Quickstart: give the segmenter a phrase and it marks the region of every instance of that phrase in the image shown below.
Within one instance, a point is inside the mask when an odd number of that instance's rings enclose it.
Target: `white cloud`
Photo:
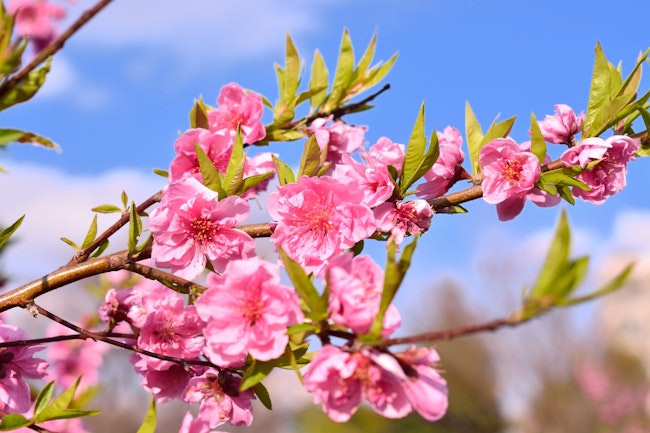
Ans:
[[[3,206],[0,216],[3,224],[8,224],[25,214],[25,220],[15,236],[15,241],[3,258],[3,267],[17,283],[30,281],[54,270],[66,262],[72,255],[72,249],[61,241],[59,237],[66,237],[81,243],[94,215],[90,209],[101,204],[110,203],[119,205],[121,192],[125,190],[131,199],[137,202],[142,201],[165,185],[165,180],[152,174],[147,175],[131,170],[116,170],[96,176],[70,176],[58,170],[42,166],[28,165],[9,161],[3,163],[10,173],[0,176],[0,188]],[[99,215],[98,222],[100,230],[109,226],[116,218],[115,214]]]
[[[109,90],[91,82],[86,77],[82,77],[65,54],[62,53],[55,56],[49,73],[48,73],[45,83],[35,97],[39,100],[49,100],[65,96],[66,101],[70,102],[74,105],[84,110],[98,110],[111,102],[111,96]]]
[[[186,0],[182,2],[154,0],[131,0],[127,2],[113,2],[79,33],[78,43],[87,46],[118,49],[136,47],[152,48],[165,50],[181,64],[188,63],[191,67],[206,61],[254,58],[261,54],[283,49],[285,31],[290,30],[293,36],[316,31],[320,28],[320,9],[333,7],[337,3],[313,1],[266,1],[242,0],[235,2],[195,0]],[[92,3],[85,1],[79,4],[79,11]]]

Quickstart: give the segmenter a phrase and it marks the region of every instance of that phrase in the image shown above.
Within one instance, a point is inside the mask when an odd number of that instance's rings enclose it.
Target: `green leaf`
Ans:
[[[327,307],[323,308],[319,294],[311,279],[300,265],[289,257],[286,252],[280,248],[278,252],[283,262],[286,271],[298,294],[308,308],[305,312],[307,316],[319,320],[327,316]]]
[[[536,282],[532,288],[530,294],[531,298],[541,298],[552,292],[554,283],[562,273],[568,261],[571,238],[566,212],[562,210],[560,217],[551,245],[547,253],[546,258]]]
[[[40,391],[36,399],[34,412],[34,416],[38,416],[46,407],[52,398],[54,391],[54,381],[51,381]]]
[[[89,246],[95,239],[97,234],[97,215],[95,214],[92,222],[87,233],[81,246],[81,248],[85,248]]]
[[[73,385],[49,403],[46,407],[41,409],[39,413],[34,416],[34,422],[39,423],[53,419],[68,418],[65,413],[69,408],[72,401],[80,380],[80,378],[78,378]]]
[[[0,422],[0,431],[8,431],[17,429],[21,427],[25,427],[34,424],[22,415],[16,414],[8,414],[3,416]]]
[[[327,96],[328,80],[328,70],[321,54],[317,49],[314,54],[314,58],[312,63],[310,81],[309,85],[310,89],[313,93],[310,102],[310,106],[311,110],[316,110],[319,106],[323,104]],[[313,91],[316,89],[323,89],[316,92]]]
[[[0,146],[13,142],[24,143],[29,143],[60,151],[59,146],[47,138],[31,132],[27,132],[15,129],[0,129]]]
[[[128,250],[129,254],[133,254],[137,253],[137,245],[138,239],[142,232],[142,223],[141,218],[138,214],[135,202],[132,202],[130,209],[129,229],[128,246]]]
[[[630,275],[634,265],[630,264],[623,269],[622,271],[600,288],[588,295],[570,299],[567,299],[560,303],[561,306],[570,306],[589,301],[613,292],[621,288],[627,281]]]
[[[198,99],[200,100],[195,100],[194,104],[191,110],[189,115],[190,123],[190,128],[196,128],[209,129],[209,124],[207,112],[207,107],[203,101],[202,96]]]
[[[353,77],[354,67],[354,54],[352,45],[348,30],[345,29],[342,37],[337,64],[333,81],[332,90],[327,100],[325,107],[325,111],[329,112],[334,108],[338,106],[345,96]]]
[[[413,253],[417,244],[418,237],[415,235],[413,241],[405,247],[398,262],[395,257],[396,251],[396,246],[393,241],[388,246],[387,259],[384,284],[380,304],[380,308],[375,318],[371,327],[370,334],[372,338],[379,339],[383,328],[383,322],[385,313],[392,302],[397,292],[410,265]]]
[[[68,238],[65,237],[61,237],[60,240],[62,240],[62,241],[70,246],[75,249],[79,249],[79,248],[76,243]]]
[[[291,168],[284,162],[278,158],[274,155],[272,156],[276,171],[278,175],[278,180],[281,187],[289,183],[295,183],[295,176]]]
[[[286,105],[292,100],[297,91],[300,80],[300,58],[296,48],[290,36],[288,30],[286,33],[286,48],[284,76],[284,84],[281,95],[282,100]]]
[[[242,378],[242,382],[240,386],[241,391],[251,388],[260,383],[263,379],[267,377],[276,365],[275,361],[266,361],[264,362],[253,359],[250,365],[246,370]]]
[[[531,113],[531,152],[536,155],[540,164],[543,164],[546,154],[547,150],[546,143],[543,137],[541,130],[534,114],[535,113]]]
[[[477,176],[479,172],[478,165],[478,158],[484,136],[479,123],[474,114],[468,101],[466,102],[465,119],[465,133],[468,147],[473,176]]]
[[[109,240],[105,238],[100,244],[97,249],[91,256],[91,258],[95,258],[101,256],[102,253],[106,250],[109,245]]]
[[[427,143],[424,128],[425,120],[424,113],[425,105],[423,101],[419,111],[406,148],[406,152],[402,169],[402,175],[399,182],[400,192],[404,193],[415,180],[415,176],[422,162]]]
[[[312,135],[305,143],[303,152],[300,163],[298,174],[298,178],[305,176],[310,176],[308,177],[316,176],[319,172],[321,167],[324,165],[327,154],[327,145],[322,150],[316,140],[315,136]]]
[[[169,178],[169,174],[167,170],[166,170],[155,168],[154,167],[153,172],[156,174],[164,178]]]
[[[156,412],[156,405],[155,398],[152,397],[151,402],[141,425],[137,431],[137,433],[154,433],[157,425]]]
[[[121,196],[121,201],[123,205],[123,208],[126,209],[129,200],[128,199],[128,195],[124,192],[126,191],[122,191]]]
[[[244,178],[241,190],[240,189],[240,194],[242,194],[253,188],[257,185],[275,174],[275,170],[251,176]]]
[[[219,199],[221,200],[228,196],[236,195],[241,188],[243,184],[244,169],[246,157],[243,152],[243,144],[241,130],[238,126],[233,148],[223,181],[222,186],[225,190],[225,195],[223,196],[219,193]]]
[[[496,118],[486,133],[482,140],[481,148],[494,139],[507,137],[510,133],[514,124],[516,117],[512,117],[498,123]],[[479,151],[480,154],[480,148]]]
[[[591,188],[583,182],[575,178],[575,173],[569,168],[562,168],[554,170],[541,173],[538,183],[544,185],[550,184],[551,185],[555,185],[574,186],[584,190],[590,190]]]
[[[266,387],[260,382],[251,387],[253,391],[259,400],[268,410],[272,410],[272,404],[269,393]]]
[[[46,61],[44,66],[38,69],[32,71],[23,79],[17,83],[15,87],[11,88],[0,97],[0,111],[14,105],[28,100],[32,98],[44,83],[47,73],[49,72],[52,58],[50,56]]]
[[[601,107],[609,100],[612,93],[612,78],[610,70],[611,65],[606,59],[599,42],[595,49],[595,59],[589,98],[586,116],[583,126],[583,138],[595,136],[591,131],[592,125],[597,114]]]
[[[91,209],[93,212],[102,213],[120,213],[123,211],[119,207],[114,205],[108,204],[103,204],[105,205],[100,205]]]
[[[218,193],[220,198],[227,196],[223,186],[223,176],[217,169],[211,160],[199,145],[198,142],[195,142],[195,149],[203,180],[204,185],[210,189]]]
[[[399,54],[395,53],[384,63],[375,66],[367,73],[368,77],[365,82],[364,89],[369,89],[377,84],[389,73],[397,59],[398,55]]]
[[[13,234],[21,225],[25,216],[25,215],[21,216],[21,217],[8,227],[0,231],[0,248],[2,248]]]
[[[374,57],[376,45],[377,35],[378,34],[374,33],[367,47],[358,64],[357,63],[356,74],[359,76],[363,76],[370,65]]]

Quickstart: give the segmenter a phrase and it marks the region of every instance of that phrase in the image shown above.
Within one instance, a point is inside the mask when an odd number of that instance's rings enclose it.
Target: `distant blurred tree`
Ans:
[[[600,360],[592,360],[582,359],[575,362],[573,370],[562,376],[548,378],[532,403],[530,416],[522,430],[528,433],[552,433],[556,432],[591,433],[640,433],[650,431],[650,417],[646,408],[650,390],[650,383],[647,379],[641,359],[608,346]]]

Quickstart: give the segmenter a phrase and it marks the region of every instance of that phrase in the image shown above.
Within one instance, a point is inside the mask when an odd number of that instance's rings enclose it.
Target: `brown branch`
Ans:
[[[30,63],[14,74],[11,78],[0,85],[0,98],[7,92],[13,88],[31,72],[50,56],[62,49],[68,39],[113,0],[100,0],[96,5],[86,11],[74,22],[57,38],[40,52],[36,56]]]
[[[118,221],[117,221],[95,239],[88,247],[77,250],[71,259],[68,264],[73,264],[80,263],[87,260],[94,251],[106,240],[130,221],[130,211],[124,211]],[[160,201],[162,196],[162,192],[158,191],[146,200],[136,207],[136,211],[140,214],[154,204]]]
[[[187,360],[180,358],[168,356],[145,350],[131,344],[125,343],[121,341],[106,337],[99,333],[92,332],[73,324],[41,307],[32,302],[29,306],[40,314],[86,337],[96,341],[101,341],[111,345],[125,349],[143,355],[158,359],[173,362],[185,366],[191,365],[206,366],[212,368],[220,368],[208,361],[194,360]]]
[[[468,335],[484,332],[492,332],[505,327],[514,327],[526,322],[531,319],[526,319],[519,315],[514,315],[507,318],[498,319],[481,324],[446,330],[423,333],[405,337],[400,337],[384,340],[380,345],[385,347],[393,345],[431,342],[443,340],[449,340]]]
[[[61,341],[76,340],[84,340],[89,339],[87,335],[82,334],[61,335],[57,336],[25,340],[17,340],[0,342],[0,348],[11,347],[25,347]],[[135,334],[116,333],[108,332],[96,332],[95,335],[111,338],[138,339]]]

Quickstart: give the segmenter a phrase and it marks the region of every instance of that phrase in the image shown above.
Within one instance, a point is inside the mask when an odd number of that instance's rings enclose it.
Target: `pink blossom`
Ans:
[[[368,162],[368,165],[376,168],[389,165],[394,167],[399,174],[401,174],[405,156],[405,148],[403,144],[394,143],[386,137],[381,137],[376,143],[369,148],[367,154],[364,155],[364,159]]]
[[[559,158],[568,166],[579,165],[584,168],[592,161],[603,159],[593,167],[581,173],[576,177],[592,189],[586,191],[574,186],[572,192],[574,197],[578,197],[595,204],[602,204],[607,198],[620,192],[626,184],[627,162],[635,159],[635,153],[640,146],[639,141],[628,136],[616,135],[603,140],[597,137],[591,137],[584,140],[576,146],[569,149]]]
[[[143,388],[154,396],[157,402],[162,403],[170,401],[178,398],[182,398],[190,379],[203,373],[207,368],[192,365],[188,368],[176,363],[168,363],[164,369],[154,369],[151,365],[151,358],[144,355],[134,354],[130,359],[136,371],[142,378],[141,384]]]
[[[251,144],[263,139],[266,134],[264,126],[261,120],[264,108],[261,96],[258,94],[244,89],[236,83],[229,83],[221,88],[220,92],[217,99],[218,108],[208,111],[208,119],[211,132],[224,129],[230,131],[233,137],[239,125],[241,131],[243,142],[247,144]]]
[[[535,182],[539,179],[541,172],[537,156],[527,150],[531,147],[529,142],[519,145],[511,139],[506,138],[492,140],[481,149],[479,156],[483,177],[483,197],[486,202],[497,205],[498,218],[503,221],[510,220],[520,213],[525,204],[526,196],[533,190]]]
[[[171,184],[164,189],[161,205],[152,212],[149,219],[149,226],[154,238],[152,257],[159,266],[171,268],[173,273],[184,278],[191,279],[203,272],[208,259],[217,272],[222,272],[229,260],[251,257],[254,253],[255,245],[253,240],[249,235],[233,227],[247,220],[249,213],[249,204],[240,197],[232,196],[219,201],[217,193],[208,189],[191,176],[180,181]]]
[[[289,184],[279,187],[277,192],[270,194],[268,202],[268,209],[272,218],[278,222],[274,232],[270,239],[277,248],[282,248],[294,260],[301,264],[307,272],[320,273],[327,261],[339,255],[359,241],[373,234],[376,226],[374,217],[370,208],[362,204],[364,197],[363,192],[333,178],[326,176],[311,178],[304,175],[297,183]]]
[[[414,201],[402,202],[400,201],[383,203],[374,209],[374,213],[377,224],[377,229],[383,232],[390,233],[388,244],[392,241],[399,245],[407,234],[414,235],[418,235],[427,231],[431,224],[433,213],[430,205],[424,200],[412,200]]]
[[[290,287],[280,284],[280,274],[278,266],[256,257],[252,259],[230,262],[222,275],[210,274],[207,281],[208,290],[199,297],[195,303],[199,316],[208,324],[204,331],[206,339],[206,354],[213,363],[224,367],[242,365],[247,353],[256,359],[265,361],[277,358],[283,353],[288,342],[287,328],[303,321],[303,315],[296,292]]]
[[[410,346],[405,352],[395,354],[404,364],[410,367],[403,384],[408,400],[416,411],[424,418],[430,421],[435,421],[444,416],[448,406],[448,388],[445,380],[434,367],[440,360],[436,351],[432,348]]]
[[[45,371],[47,364],[43,359],[34,358],[34,354],[45,347],[41,345],[28,346],[0,347],[0,413],[25,413],[30,409],[31,401],[29,387],[24,379],[41,379],[45,377]],[[30,339],[27,333],[18,327],[0,322],[0,343]]]
[[[184,417],[182,423],[179,433],[204,433],[217,432],[210,429],[209,425],[207,421],[201,418],[194,420],[192,414],[189,412],[187,412]]]
[[[384,282],[384,271],[368,256],[359,256],[353,257],[351,253],[346,253],[331,262],[326,268],[327,280],[330,288],[329,307],[331,318],[336,324],[348,327],[357,333],[368,333],[379,311]],[[394,305],[390,305],[386,312],[384,317],[382,334],[387,337],[400,326],[401,322],[400,314]]]
[[[412,409],[405,392],[398,377],[376,364],[373,360],[378,355],[372,353],[368,350],[350,353],[332,345],[325,345],[314,357],[311,362],[306,368],[303,376],[306,389],[313,394],[314,403],[322,405],[324,412],[335,422],[347,422],[356,411],[363,399],[367,400],[375,411],[388,418],[400,418],[406,416]]]
[[[214,428],[227,422],[233,425],[245,425],[250,426],[253,418],[251,400],[255,398],[252,390],[240,391],[241,378],[231,373],[210,369],[201,375],[191,378],[184,393],[183,400],[189,403],[201,402],[197,419],[207,422],[210,428]]]
[[[17,34],[24,37],[28,37],[35,46],[36,51],[40,51],[53,41],[57,34],[57,28],[51,23],[55,20],[62,20],[65,15],[65,10],[60,6],[51,3],[47,0],[10,0],[7,5],[7,10],[10,15],[14,15],[16,20],[15,23]]]
[[[363,192],[364,196],[362,203],[372,208],[383,203],[391,197],[395,188],[395,183],[390,174],[386,166],[375,167],[369,166],[356,162],[348,155],[343,155],[340,162],[334,169],[333,177],[343,182],[347,182],[351,188],[357,188]]]
[[[252,157],[246,157],[244,168],[244,178],[275,171],[275,164],[273,160],[274,153],[265,152]],[[242,198],[249,200],[256,197],[260,193],[266,190],[273,176],[270,176],[253,188],[245,192],[242,196]]]
[[[577,134],[581,129],[585,119],[584,112],[576,116],[572,108],[564,104],[557,104],[555,107],[555,115],[546,115],[545,119],[538,122],[540,128],[545,141],[555,144],[569,144],[573,142],[573,136]]]
[[[464,160],[464,154],[461,149],[463,141],[459,131],[451,126],[447,126],[442,133],[437,130],[437,135],[439,147],[439,154],[438,158],[434,164],[424,175],[425,181],[417,186],[417,196],[425,199],[429,199],[439,197],[443,195],[459,180],[467,177],[467,174],[461,165]]]
[[[99,369],[102,365],[104,355],[110,346],[103,342],[87,339],[85,340],[66,340],[53,342],[48,345],[49,374],[61,389],[69,389],[80,376],[81,378],[78,389],[80,393],[99,382]],[[66,335],[70,332],[61,333],[61,326],[56,323],[48,329],[47,336]]]
[[[367,128],[364,126],[360,127],[352,126],[338,120],[330,124],[332,116],[325,118],[317,118],[311,123],[310,129],[321,149],[327,146],[328,152],[326,160],[335,164],[339,164],[343,155],[348,154],[359,148],[363,144],[364,138],[364,134]]]
[[[395,188],[395,182],[388,169],[388,165],[393,166],[399,174],[402,168],[404,157],[403,145],[394,143],[384,136],[375,145],[371,146],[368,152],[361,152],[366,164],[356,162],[350,155],[342,155],[340,163],[334,168],[333,177],[349,184],[350,188],[363,190],[364,198],[362,203],[372,208],[383,203],[392,196]]]
[[[167,289],[168,295],[163,302],[159,302],[155,308],[148,311],[147,318],[141,328],[137,343],[139,348],[159,354],[184,359],[195,359],[201,354],[204,344],[204,338],[200,335],[204,324],[198,317],[195,305],[186,306],[182,298],[177,293]],[[166,361],[151,357],[145,357],[145,360],[151,368],[158,370],[168,369],[172,361]]]
[[[176,155],[170,164],[169,179],[171,183],[184,179],[185,177],[192,176],[203,182],[203,178],[201,173],[196,151],[195,142],[199,146],[212,162],[217,170],[224,174],[227,169],[233,149],[234,141],[233,137],[226,130],[216,131],[210,131],[199,128],[186,130],[174,143],[174,148]]]

